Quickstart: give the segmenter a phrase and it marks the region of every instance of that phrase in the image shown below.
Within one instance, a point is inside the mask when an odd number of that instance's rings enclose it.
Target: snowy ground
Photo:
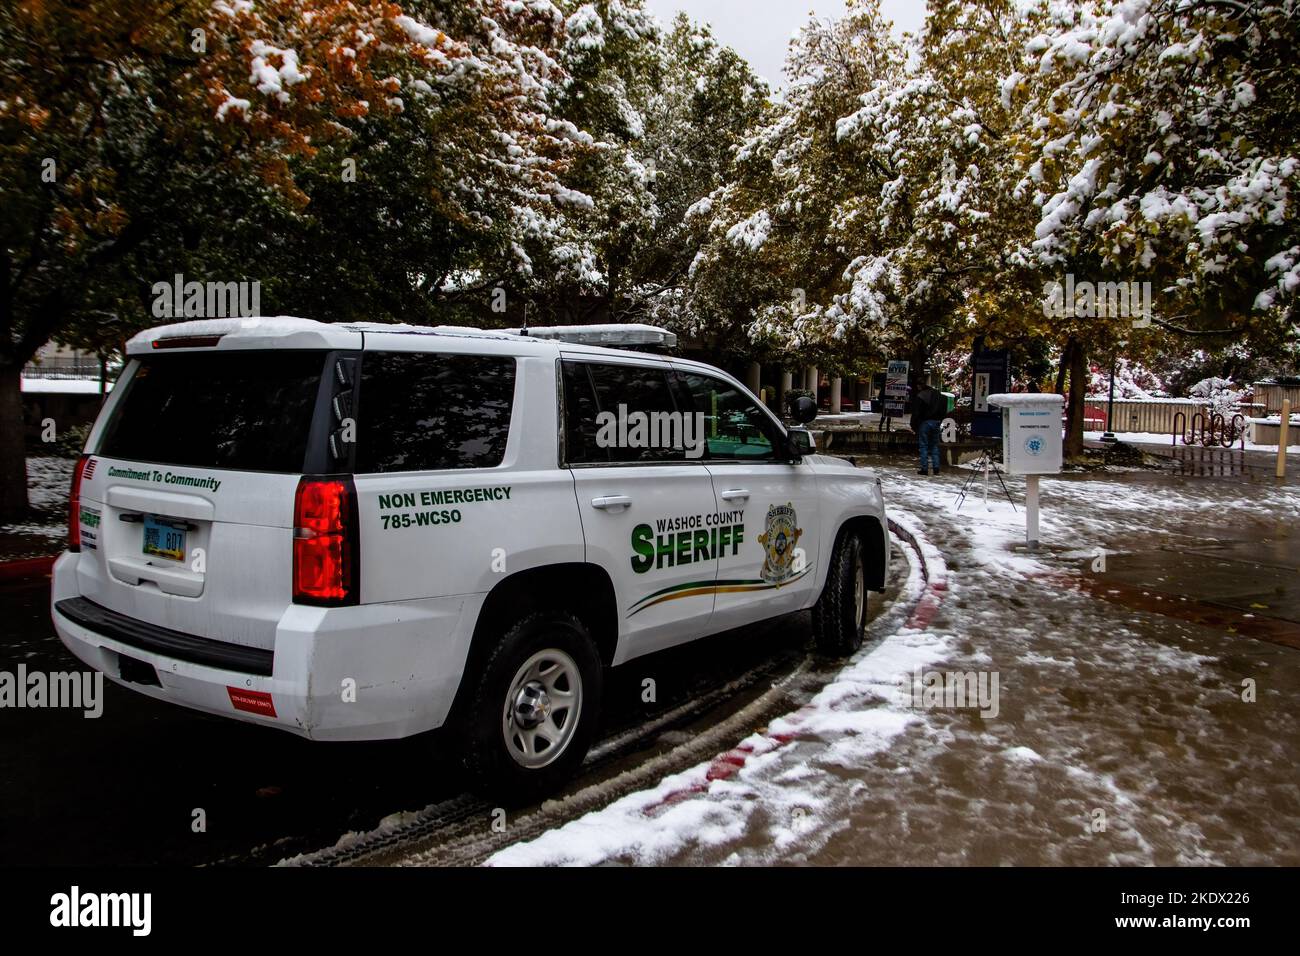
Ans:
[[[57,552],[62,546],[67,533],[66,522],[67,502],[75,459],[50,456],[28,456],[27,462],[29,504],[36,511],[30,521],[0,526],[0,561],[48,555]]]
[[[99,379],[61,379],[30,377],[24,376],[21,381],[21,390],[25,393],[82,394],[99,394],[101,390]],[[114,383],[110,381],[106,383],[106,391],[111,391]]]
[[[1120,441],[1125,443],[1158,445],[1167,448],[1172,446],[1172,440],[1170,435],[1157,433],[1143,433],[1119,432],[1115,435]],[[1245,450],[1252,451],[1277,451],[1278,446],[1260,444],[1247,440],[1245,444]],[[1085,439],[1091,441],[1099,441],[1104,433],[1100,431],[1086,431],[1084,435]],[[1288,444],[1288,454],[1300,452],[1300,444]],[[1232,447],[1239,450],[1242,448],[1239,439]]]
[[[1293,768],[1300,757],[1300,651],[1098,601],[1071,586],[1092,572],[1100,548],[1110,555],[1231,535],[1245,540],[1298,525],[1300,494],[1294,487],[1160,476],[1043,480],[1043,549],[1031,555],[1023,549],[1023,514],[1002,501],[970,500],[955,514],[952,500],[964,474],[926,480],[898,467],[882,469],[894,518],[925,533],[947,564],[948,592],[926,629],[901,628],[864,649],[793,720],[775,721],[745,742],[749,757],[732,776],[711,780],[707,762],[493,856],[491,865],[632,863],[709,864],[817,863],[822,864],[1236,864],[1300,862],[1300,792]],[[997,674],[1001,693],[996,717],[970,709],[914,707],[913,680],[917,668]],[[1242,701],[1244,679],[1257,682],[1258,702]],[[1008,479],[1019,501],[1024,483]]]

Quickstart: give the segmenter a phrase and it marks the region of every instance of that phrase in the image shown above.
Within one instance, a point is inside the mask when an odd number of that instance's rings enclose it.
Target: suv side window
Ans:
[[[694,372],[680,371],[680,379],[693,404],[695,412],[703,415],[704,432],[709,460],[770,460],[777,458],[775,449],[779,446],[779,433],[768,415],[745,393],[730,383]]]
[[[565,459],[567,464],[641,463],[684,460],[684,448],[602,441],[599,417],[605,411],[617,420],[621,408],[628,420],[635,414],[644,415],[646,420],[660,421],[664,412],[673,420],[677,411],[668,371],[665,367],[593,363],[564,360],[563,365],[565,405]]]
[[[511,418],[516,370],[514,357],[412,352],[367,352],[363,354],[359,396],[356,472],[360,474],[389,472],[496,467],[503,461]]]

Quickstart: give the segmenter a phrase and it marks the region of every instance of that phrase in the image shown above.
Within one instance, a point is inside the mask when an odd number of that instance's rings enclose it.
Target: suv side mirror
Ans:
[[[788,433],[788,446],[792,457],[796,459],[806,455],[815,453],[815,445],[811,432],[804,428],[793,428]]]
[[[794,419],[801,424],[807,424],[813,420],[818,415],[818,407],[816,403],[812,398],[805,396],[800,396],[793,402],[792,411]]]

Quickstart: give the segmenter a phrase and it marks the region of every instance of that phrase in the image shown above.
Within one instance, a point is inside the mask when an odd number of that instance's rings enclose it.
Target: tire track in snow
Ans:
[[[685,763],[707,759],[728,738],[734,739],[779,711],[795,683],[808,676],[810,657],[750,704],[668,752],[656,755],[609,779],[597,781],[564,798],[550,801],[511,820],[506,834],[490,832],[492,808],[473,797],[464,796],[427,807],[423,811],[393,815],[367,834],[346,834],[335,847],[283,861],[283,865],[342,865],[381,863],[404,865],[462,865],[478,863],[513,843],[543,835],[570,819],[598,810],[623,796],[656,784]],[[918,530],[919,522],[904,514],[898,523],[890,521],[897,542],[917,556],[907,564],[907,575],[896,601],[872,622],[886,636],[873,645],[873,651],[900,629],[913,628],[932,611],[923,610],[922,602],[946,589],[946,569],[938,552]],[[655,734],[702,713],[767,677],[760,671],[660,717],[648,724],[600,742],[588,760],[588,772],[625,751],[637,749]]]
[[[908,711],[901,680],[915,667],[943,659],[952,651],[950,642],[926,631],[947,590],[947,567],[942,555],[926,536],[919,521],[907,512],[895,511],[889,529],[915,553],[903,594],[912,600],[896,630],[859,653],[810,702],[714,758],[666,778],[650,790],[630,793],[605,807],[545,832],[529,842],[516,842],[487,859],[489,865],[597,864],[613,859],[654,862],[690,845],[721,845],[743,839],[760,806],[785,812],[795,825],[777,828],[769,844],[778,850],[800,841],[816,840],[816,828],[827,838],[835,828],[822,811],[831,809],[836,796],[808,790],[806,779],[823,772],[808,766],[808,749],[829,759],[863,757],[884,748],[910,724],[922,719]]]

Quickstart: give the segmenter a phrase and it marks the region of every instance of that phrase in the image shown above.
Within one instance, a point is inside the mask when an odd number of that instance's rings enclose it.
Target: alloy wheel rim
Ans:
[[[573,658],[559,649],[546,649],[533,654],[517,670],[505,698],[502,716],[502,731],[507,750],[516,763],[528,769],[539,769],[552,763],[563,754],[574,737],[580,717],[583,697],[581,675]]]

